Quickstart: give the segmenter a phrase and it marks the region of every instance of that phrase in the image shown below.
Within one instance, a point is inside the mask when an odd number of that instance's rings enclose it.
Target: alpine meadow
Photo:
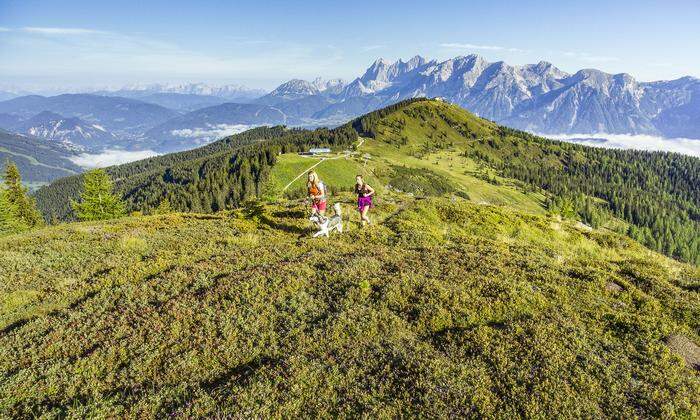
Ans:
[[[0,419],[664,419],[700,420],[700,56],[690,47],[700,44],[700,2],[681,0],[671,3],[591,0],[584,2],[507,1],[379,2],[236,2],[37,0],[29,2],[0,1]]]
[[[422,413],[439,417],[587,416],[693,417],[700,406],[697,342],[700,325],[698,250],[698,160],[674,154],[605,150],[552,141],[499,126],[440,100],[414,99],[371,113],[335,129],[302,130],[279,127],[256,129],[189,151],[106,169],[131,216],[106,221],[63,223],[1,238],[3,293],[0,340],[3,414],[13,417],[42,413],[54,417],[192,417],[249,414],[255,416],[360,416],[399,417]],[[297,173],[315,164],[333,199],[345,208],[346,231],[320,243],[311,239],[303,205],[303,177],[292,183]],[[78,202],[86,175],[61,179],[36,192],[38,207],[50,218],[73,219],[70,201]],[[380,191],[374,225],[362,230],[353,218],[349,180],[360,172]],[[331,157],[300,157],[297,152],[320,146],[332,148]]]

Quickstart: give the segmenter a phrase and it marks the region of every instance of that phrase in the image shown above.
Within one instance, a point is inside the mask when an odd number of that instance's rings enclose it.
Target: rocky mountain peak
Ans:
[[[279,86],[269,94],[272,96],[301,96],[314,95],[319,93],[319,89],[311,83],[307,81],[300,79],[293,79],[286,82]]]
[[[345,80],[338,78],[334,79],[326,80],[321,77],[318,77],[312,81],[311,84],[314,87],[320,92],[325,92],[333,94],[340,92],[345,85]]]
[[[419,55],[416,55],[410,59],[406,62],[405,63],[409,69],[414,69],[421,66],[425,65],[428,61],[423,57]]]

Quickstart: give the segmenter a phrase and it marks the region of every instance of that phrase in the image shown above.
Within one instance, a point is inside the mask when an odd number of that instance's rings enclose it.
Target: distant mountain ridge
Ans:
[[[65,147],[72,150],[96,150],[110,144],[114,144],[117,140],[116,136],[98,124],[94,124],[88,123],[76,117],[64,117],[50,111],[44,111],[31,118],[23,121],[14,127],[16,131],[27,135],[60,143]]]
[[[67,118],[79,118],[84,124],[70,132],[72,143],[99,150],[109,147],[133,150],[151,149],[166,152],[189,149],[254,126],[282,124],[301,127],[337,126],[353,118],[409,98],[422,97],[439,97],[500,124],[544,135],[570,135],[633,134],[700,139],[700,80],[691,76],[669,81],[641,82],[624,73],[612,75],[592,68],[570,74],[545,61],[536,64],[510,65],[504,62],[490,62],[477,55],[462,56],[442,61],[430,60],[418,55],[410,59],[392,62],[379,58],[358,77],[349,82],[339,79],[289,80],[268,93],[238,85],[213,86],[202,83],[174,84],[137,84],[110,91],[97,91],[90,94],[66,94],[48,97],[33,95],[19,97],[0,102],[0,128],[55,139],[54,128],[40,125],[18,131],[14,126],[46,110]],[[97,131],[84,133],[99,126],[109,133],[106,137]]]
[[[416,56],[407,61],[400,60],[392,63],[379,58],[362,75],[332,94],[323,94],[310,82],[295,80],[285,83],[261,99],[267,104],[279,106],[283,103],[315,96],[323,98],[316,109],[306,111],[308,116],[315,119],[334,118],[350,118],[407,98],[420,97],[442,97],[481,116],[512,127],[545,134],[584,133],[650,134],[666,136],[700,138],[700,80],[691,76],[669,81],[639,82],[627,74],[610,74],[594,69],[581,70],[573,74],[566,73],[548,62],[515,66],[502,62],[489,62],[477,55],[467,55],[439,62]]]
[[[131,91],[129,92],[121,91],[119,92],[98,92],[94,93],[104,96],[115,96],[133,99],[157,105],[179,112],[189,112],[203,108],[222,104],[227,102],[238,101],[235,99],[229,100],[225,98],[216,96],[192,94],[159,92],[154,93],[149,91]],[[244,102],[248,102],[247,98]]]
[[[379,58],[359,77],[348,83],[340,79],[290,80],[251,102],[263,107],[253,120],[245,107],[233,107],[229,104],[212,104],[205,113],[198,109],[186,117],[179,117],[162,125],[171,127],[170,131],[149,130],[148,137],[155,143],[167,144],[160,149],[169,151],[188,147],[185,139],[173,139],[173,130],[195,138],[194,145],[215,139],[214,133],[233,133],[225,128],[249,124],[262,125],[283,124],[302,127],[336,126],[352,118],[409,98],[420,97],[441,97],[483,117],[508,126],[542,134],[646,134],[669,137],[700,138],[700,80],[691,77],[659,82],[638,82],[628,74],[611,75],[597,70],[582,70],[570,75],[545,60],[535,64],[515,66],[502,62],[489,62],[476,54],[438,62],[417,56],[405,61],[392,62]]]
[[[0,170],[3,170],[6,161],[10,160],[18,166],[25,182],[36,185],[45,184],[59,178],[77,174],[84,170],[69,159],[75,154],[59,143],[45,141],[34,137],[10,133],[0,129]]]
[[[92,124],[96,124],[122,137],[128,138],[141,135],[143,131],[174,117],[180,113],[161,106],[133,99],[84,94],[64,94],[48,97],[38,95],[24,96],[0,102],[0,113],[14,115],[23,119],[30,118],[44,111],[49,111],[65,117],[75,117]]]
[[[299,79],[293,79],[282,84],[268,94],[257,99],[255,102],[269,105],[278,104],[284,101],[300,99],[310,96],[320,96],[329,97],[340,94],[346,86],[345,80],[337,79],[325,80],[319,77],[311,82]]]
[[[253,99],[263,95],[267,92],[261,89],[249,88],[239,84],[232,84],[216,86],[204,83],[191,83],[175,84],[154,83],[150,84],[131,84],[115,90],[104,90],[99,92],[107,92],[112,95],[117,96],[121,96],[128,95],[129,92],[145,92],[150,94],[159,93],[170,93],[219,97],[229,99]]]

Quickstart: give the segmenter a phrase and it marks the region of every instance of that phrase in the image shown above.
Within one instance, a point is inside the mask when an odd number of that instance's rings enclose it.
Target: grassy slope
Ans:
[[[347,191],[351,189],[357,174],[365,174],[367,181],[378,187],[382,191],[381,183],[370,173],[365,172],[361,158],[354,156],[345,157],[342,153],[329,155],[329,159],[325,160],[313,169],[317,172],[326,185],[339,191]],[[279,157],[271,172],[269,181],[279,196],[284,187],[301,173],[307,172],[309,168],[319,162],[322,158],[300,156],[296,154],[286,154]],[[288,188],[288,193],[298,196],[305,192],[306,177],[302,176]]]
[[[367,181],[382,192],[384,186],[391,183],[392,166],[409,167],[431,172],[456,184],[458,190],[467,194],[472,201],[508,205],[521,210],[537,214],[545,212],[542,206],[544,197],[541,193],[525,192],[512,180],[503,179],[491,174],[492,178],[499,179],[499,186],[477,177],[479,173],[488,174],[487,170],[469,158],[462,156],[467,144],[475,140],[470,137],[466,137],[454,128],[456,124],[467,124],[478,138],[492,135],[496,125],[467,113],[459,107],[435,101],[414,103],[387,116],[377,123],[378,131],[375,139],[367,138],[351,159],[327,160],[316,168],[324,182],[331,187],[347,190],[351,188],[356,174],[361,173],[368,177]],[[276,188],[286,185],[297,175],[320,160],[284,154],[273,168],[271,178]],[[423,121],[412,113],[416,110],[432,112],[430,121]],[[436,146],[431,137],[436,132],[445,134],[439,141],[446,144]],[[303,179],[297,181],[290,189],[296,191],[303,188]],[[405,144],[401,144],[401,138],[407,138]],[[398,121],[406,121],[400,127]]]
[[[599,231],[581,232],[567,222],[448,198],[416,200],[387,192],[383,205],[374,210],[377,225],[361,231],[352,221],[349,233],[311,241],[303,207],[292,202],[214,215],[181,214],[127,218],[111,222],[67,224],[0,239],[0,386],[0,416],[52,415],[93,416],[237,415],[241,416],[298,415],[405,416],[420,410],[426,416],[445,416],[694,417],[700,408],[700,377],[665,347],[664,338],[677,332],[700,342],[700,271],[649,251],[623,237]],[[349,215],[353,197],[340,196]],[[623,287],[620,292],[605,289],[611,281]]]

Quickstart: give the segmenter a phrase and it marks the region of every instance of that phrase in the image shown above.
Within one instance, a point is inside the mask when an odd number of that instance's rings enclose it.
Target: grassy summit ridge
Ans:
[[[415,416],[511,417],[517,416],[612,417],[694,417],[700,409],[700,376],[665,344],[666,337],[680,335],[700,344],[700,271],[647,250],[626,237],[604,230],[588,230],[556,217],[529,215],[504,206],[478,205],[459,198],[416,199],[387,192],[375,215],[378,224],[362,231],[351,221],[348,232],[323,240],[310,240],[305,208],[295,202],[247,206],[239,210],[212,214],[181,213],[126,218],[109,222],[64,224],[0,239],[0,416],[114,416],[143,417],[227,415],[242,416]],[[352,198],[341,194],[346,214],[352,207]]]

